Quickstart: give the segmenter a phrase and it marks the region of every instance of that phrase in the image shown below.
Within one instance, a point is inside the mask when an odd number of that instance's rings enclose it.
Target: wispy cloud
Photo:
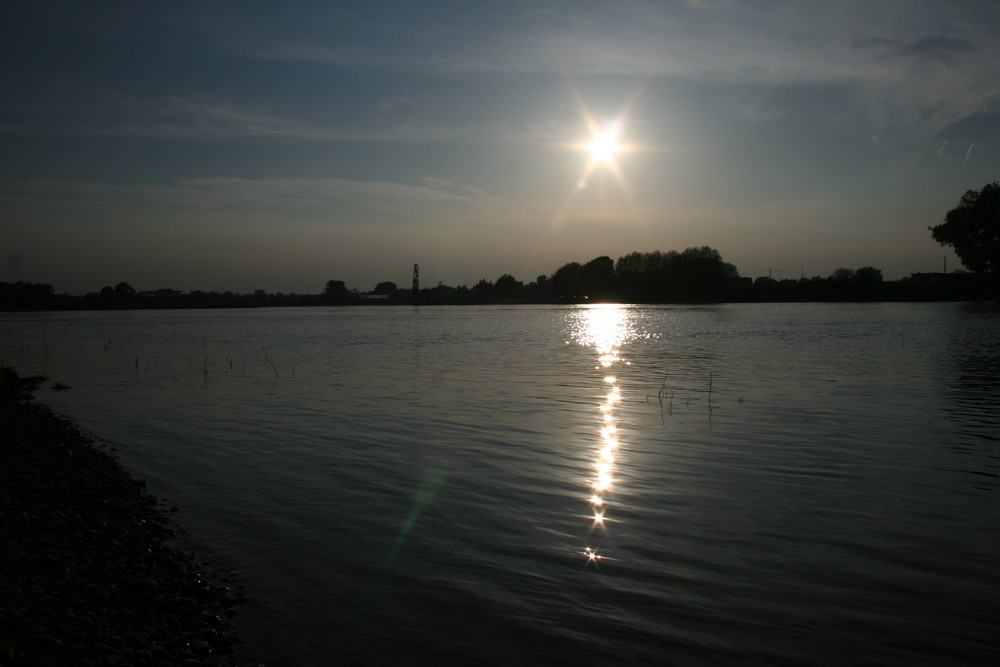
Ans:
[[[489,116],[489,102],[474,103],[491,81],[511,89],[544,79],[554,89],[570,78],[614,78],[686,81],[703,87],[762,86],[761,90],[803,86],[835,86],[843,90],[842,108],[829,110],[842,122],[866,122],[863,135],[891,136],[888,127],[924,140],[1000,96],[995,64],[1000,61],[1000,14],[992,2],[915,0],[872,3],[852,0],[824,4],[764,0],[755,3],[697,0],[676,3],[636,0],[624,3],[582,2],[569,5],[544,1],[497,3],[487,13],[463,3],[439,3],[430,8],[400,3],[343,6],[326,3],[305,4],[284,12],[226,12],[206,5],[188,17],[165,8],[151,9],[156,18],[137,22],[137,31],[153,25],[172,25],[223,76],[237,71],[236,83],[208,88],[201,79],[158,81],[153,87],[140,77],[117,81],[101,69],[49,81],[52,91],[31,101],[10,96],[0,102],[0,132],[17,133],[79,134],[199,140],[432,141],[476,141],[515,137],[553,121],[540,115],[507,121]],[[760,95],[746,107],[747,117],[768,121],[784,114],[782,106]],[[331,98],[322,91],[341,88],[350,94]],[[525,110],[534,104],[528,95],[522,100]],[[269,74],[256,75],[263,61]],[[308,74],[290,69],[307,64]],[[355,114],[333,113],[350,106]]]
[[[234,102],[211,94],[154,96],[146,97],[94,89],[86,105],[76,106],[72,115],[61,113],[49,106],[13,102],[0,105],[7,117],[0,119],[0,133],[59,136],[104,136],[172,140],[219,141],[370,141],[422,143],[453,140],[481,141],[495,134],[474,126],[437,123],[418,117],[406,117],[399,113],[393,118],[380,118],[375,114],[399,111],[412,111],[417,103],[399,98],[389,98],[373,106],[372,115],[361,121],[339,121],[335,119],[318,119],[315,112],[305,107],[294,112],[271,109],[261,102]]]
[[[282,211],[295,215],[310,211],[343,212],[348,205],[355,210],[380,217],[398,215],[401,221],[431,220],[445,208],[458,206],[468,208],[494,207],[501,204],[480,191],[429,177],[420,185],[373,181],[365,182],[334,178],[276,178],[254,179],[232,178],[184,179],[167,185],[123,185],[45,180],[32,180],[0,183],[0,202],[11,209],[23,207],[70,210],[143,209],[176,214],[181,210],[191,213],[218,211],[238,212],[259,209]]]
[[[508,75],[676,77],[709,85],[836,85],[858,91],[857,103],[881,105],[868,115],[901,125],[926,138],[1000,95],[1000,82],[995,75],[995,65],[1000,59],[1000,46],[995,38],[1000,19],[989,3],[956,2],[943,9],[939,3],[905,2],[866,3],[848,1],[830,4],[774,2],[745,3],[699,2],[671,5],[658,2],[631,2],[621,7],[582,2],[571,10],[545,11],[545,3],[526,12],[515,5],[488,24],[466,25],[467,34],[437,41],[434,48],[427,48],[429,26],[399,32],[398,41],[361,42],[367,30],[361,25],[358,43],[328,42],[319,37],[255,48],[249,57],[412,72],[417,76],[479,76]]]
[[[964,169],[972,152],[975,142],[971,142],[965,154],[963,162],[963,167]]]

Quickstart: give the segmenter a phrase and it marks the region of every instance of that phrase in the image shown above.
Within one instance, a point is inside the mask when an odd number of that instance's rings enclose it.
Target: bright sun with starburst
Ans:
[[[616,206],[609,197],[615,188],[623,199],[624,206],[620,211],[604,210],[602,214],[619,220],[628,215],[637,220],[638,213],[627,184],[624,156],[652,149],[625,139],[626,129],[630,124],[630,115],[639,98],[640,90],[611,116],[597,116],[590,110],[580,94],[574,89],[577,104],[581,117],[584,133],[579,139],[561,144],[564,148],[583,153],[585,160],[567,195],[552,218],[552,229],[563,230],[569,218],[577,213],[576,204],[579,198],[588,197],[587,207],[592,207],[596,203],[594,197],[599,198],[601,207]],[[595,211],[591,208],[585,215],[592,217]]]
[[[594,131],[591,142],[587,146],[593,162],[609,164],[613,163],[615,155],[621,147],[618,141],[621,126],[617,123],[608,124],[604,129]]]

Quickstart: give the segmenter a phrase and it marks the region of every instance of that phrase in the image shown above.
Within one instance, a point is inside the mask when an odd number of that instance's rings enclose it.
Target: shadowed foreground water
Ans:
[[[998,653],[1000,491],[999,310],[971,304],[785,304],[688,307],[575,307],[365,308],[6,315],[1,321],[3,360],[25,374],[43,373],[74,389],[38,395],[114,446],[154,493],[179,506],[188,541],[217,564],[237,573],[250,598],[237,618],[247,656],[274,665],[465,663],[469,664],[552,663],[993,664]]]

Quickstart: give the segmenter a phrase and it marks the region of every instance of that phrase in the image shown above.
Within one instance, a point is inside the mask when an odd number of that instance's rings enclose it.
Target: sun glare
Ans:
[[[597,115],[591,110],[571,80],[570,84],[582,121],[581,128],[582,132],[578,139],[564,142],[563,147],[584,154],[585,158],[579,174],[571,182],[569,191],[551,220],[553,231],[563,231],[569,219],[579,212],[576,207],[579,198],[587,198],[588,207],[597,197],[608,212],[604,214],[611,220],[623,220],[629,215],[634,222],[639,222],[640,214],[629,189],[624,168],[625,156],[634,152],[649,150],[631,138],[626,142],[626,134],[633,134],[628,129],[631,124],[630,117],[642,91],[642,87],[617,110],[607,109],[612,115]],[[626,206],[616,211],[616,205],[608,199],[615,194],[610,191],[615,185]],[[609,367],[612,360],[601,359],[602,366]],[[589,217],[592,211],[586,210]]]
[[[611,124],[602,131],[594,131],[592,140],[587,147],[591,154],[592,161],[596,163],[613,163],[615,154],[622,148],[618,142],[619,128],[619,124]]]

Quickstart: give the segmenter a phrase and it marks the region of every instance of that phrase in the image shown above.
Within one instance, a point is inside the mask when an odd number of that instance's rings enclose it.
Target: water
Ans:
[[[0,318],[0,357],[24,375],[40,373],[74,388],[39,391],[40,398],[116,448],[125,461],[178,515],[197,553],[234,572],[251,596],[237,618],[244,656],[273,665],[395,664],[995,664],[1000,648],[994,623],[1000,615],[1000,399],[1000,308],[970,304],[783,304],[688,307],[429,307],[29,314]]]

